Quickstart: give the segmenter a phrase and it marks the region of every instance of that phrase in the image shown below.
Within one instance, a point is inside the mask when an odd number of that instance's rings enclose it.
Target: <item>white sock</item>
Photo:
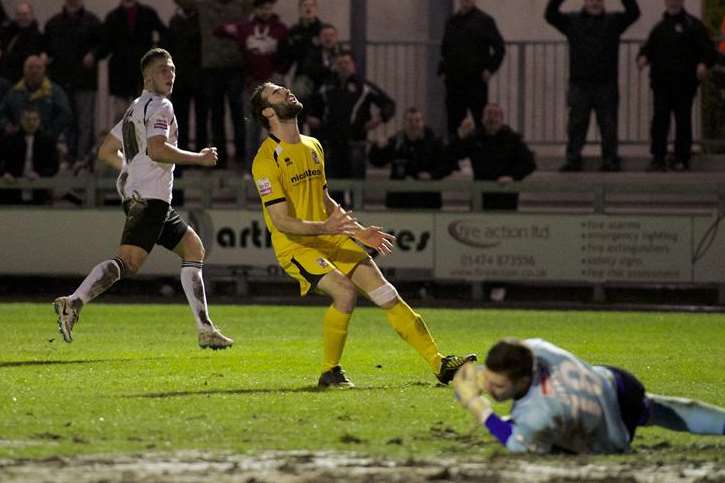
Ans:
[[[125,264],[121,258],[114,258],[113,259],[104,261],[95,266],[71,296],[71,302],[77,309],[86,304],[107,290],[125,274],[126,270]]]
[[[197,330],[208,330],[214,327],[209,316],[202,274],[203,262],[187,261],[183,261],[180,276],[183,289],[195,319],[197,326]]]

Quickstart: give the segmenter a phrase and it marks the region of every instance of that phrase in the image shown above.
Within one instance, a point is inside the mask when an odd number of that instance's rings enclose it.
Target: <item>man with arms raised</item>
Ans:
[[[66,342],[72,342],[72,331],[84,306],[119,280],[138,271],[156,243],[173,251],[182,258],[181,282],[196,321],[199,345],[203,348],[223,349],[232,345],[233,340],[224,336],[214,325],[209,317],[202,275],[204,248],[198,235],[180,217],[171,205],[174,164],[212,166],[217,162],[217,148],[204,148],[198,153],[177,149],[178,128],[172,105],[168,98],[172,91],[175,79],[175,67],[171,56],[166,50],[155,48],[148,51],[141,60],[144,88],[142,95],[133,102],[119,122],[106,137],[99,150],[99,158],[122,171],[116,185],[122,198],[126,219],[120,247],[116,256],[96,265],[74,293],[69,296],[57,298],[54,303],[60,332]]]
[[[265,222],[272,235],[272,243],[279,263],[290,276],[299,282],[302,296],[314,289],[329,296],[334,300],[323,318],[323,336],[324,354],[321,375],[318,382],[320,387],[353,387],[352,383],[339,366],[347,335],[349,323],[359,290],[384,311],[391,325],[402,338],[416,349],[427,362],[440,382],[448,384],[456,372],[467,360],[475,360],[475,354],[465,358],[441,355],[421,316],[413,311],[384,277],[370,256],[356,242],[375,249],[383,256],[392,252],[394,237],[375,226],[363,227],[329,196],[325,175],[324,156],[319,140],[299,134],[297,118],[303,107],[289,89],[267,82],[257,88],[251,98],[251,111],[269,131],[269,136],[262,144],[253,162],[252,172],[263,206]]]

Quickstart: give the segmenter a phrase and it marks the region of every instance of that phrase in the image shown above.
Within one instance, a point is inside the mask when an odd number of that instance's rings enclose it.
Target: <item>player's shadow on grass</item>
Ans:
[[[72,364],[88,364],[93,363],[116,362],[129,362],[134,359],[94,359],[92,360],[37,360],[15,361],[0,361],[0,369],[16,367],[35,366],[57,365]]]
[[[238,394],[242,395],[249,394],[269,394],[273,393],[277,394],[294,393],[337,393],[341,391],[340,389],[324,389],[317,386],[304,386],[306,387],[282,388],[250,388],[228,389],[216,389],[193,391],[175,391],[126,395],[125,398],[159,398],[188,397],[210,395],[221,395]],[[356,387],[352,389],[347,389],[344,391],[350,391],[357,392],[383,389],[383,387]]]

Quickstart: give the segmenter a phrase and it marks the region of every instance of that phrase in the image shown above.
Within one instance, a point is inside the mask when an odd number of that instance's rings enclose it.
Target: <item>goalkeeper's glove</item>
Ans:
[[[456,397],[460,404],[470,412],[479,424],[483,424],[493,412],[490,401],[485,397],[481,395],[483,388],[483,368],[477,366],[470,361],[461,367],[456,373],[453,379],[453,386]]]

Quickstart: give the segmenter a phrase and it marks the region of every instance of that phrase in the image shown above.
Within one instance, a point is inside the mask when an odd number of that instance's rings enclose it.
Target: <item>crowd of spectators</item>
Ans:
[[[326,151],[327,177],[365,179],[367,165],[390,166],[390,179],[438,180],[458,170],[459,159],[470,159],[474,179],[505,183],[521,180],[537,169],[533,154],[520,135],[504,124],[504,109],[488,100],[488,84],[506,58],[505,42],[493,18],[476,6],[475,0],[462,0],[446,23],[438,72],[446,90],[447,129],[444,137],[432,132],[418,106],[405,106],[402,129],[386,140],[371,141],[370,132],[394,118],[397,105],[392,97],[358,72],[354,54],[340,45],[337,28],[321,19],[316,0],[298,0],[299,20],[288,28],[275,12],[276,0],[174,0],[178,8],[167,27],[151,4],[123,0],[102,20],[85,8],[83,0],[70,0],[40,29],[30,1],[18,1],[11,19],[0,6],[0,174],[5,178],[51,176],[68,165],[93,170],[99,61],[108,58],[108,79],[114,117],[119,118],[142,87],[138,61],[149,48],[162,45],[172,53],[178,74],[172,98],[180,130],[179,147],[198,150],[212,143],[219,149],[219,167],[246,170],[263,130],[247,115],[249,93],[263,81],[289,82],[306,109],[300,119],[305,131],[320,139]],[[622,0],[623,12],[606,12],[603,0],[579,0],[582,8],[565,14],[560,10],[565,0],[549,0],[543,18],[566,37],[569,43],[568,140],[563,171],[579,171],[591,113],[595,113],[601,136],[603,172],[621,170],[617,140],[619,37],[639,18],[638,0]],[[683,0],[664,0],[666,10],[639,53],[638,67],[649,67],[654,100],[650,170],[688,170],[692,140],[691,114],[695,92],[715,61],[717,50],[702,22],[684,11]],[[387,194],[386,205],[393,208],[441,208],[441,193],[422,191]],[[485,209],[509,210],[517,208],[517,194],[485,193],[483,203]],[[45,202],[49,196],[4,190],[2,200]],[[670,113],[677,124],[674,158],[666,163]],[[232,113],[233,151],[227,151],[226,108]],[[338,201],[350,203],[349,193],[338,193]],[[194,131],[190,129],[192,111]]]

